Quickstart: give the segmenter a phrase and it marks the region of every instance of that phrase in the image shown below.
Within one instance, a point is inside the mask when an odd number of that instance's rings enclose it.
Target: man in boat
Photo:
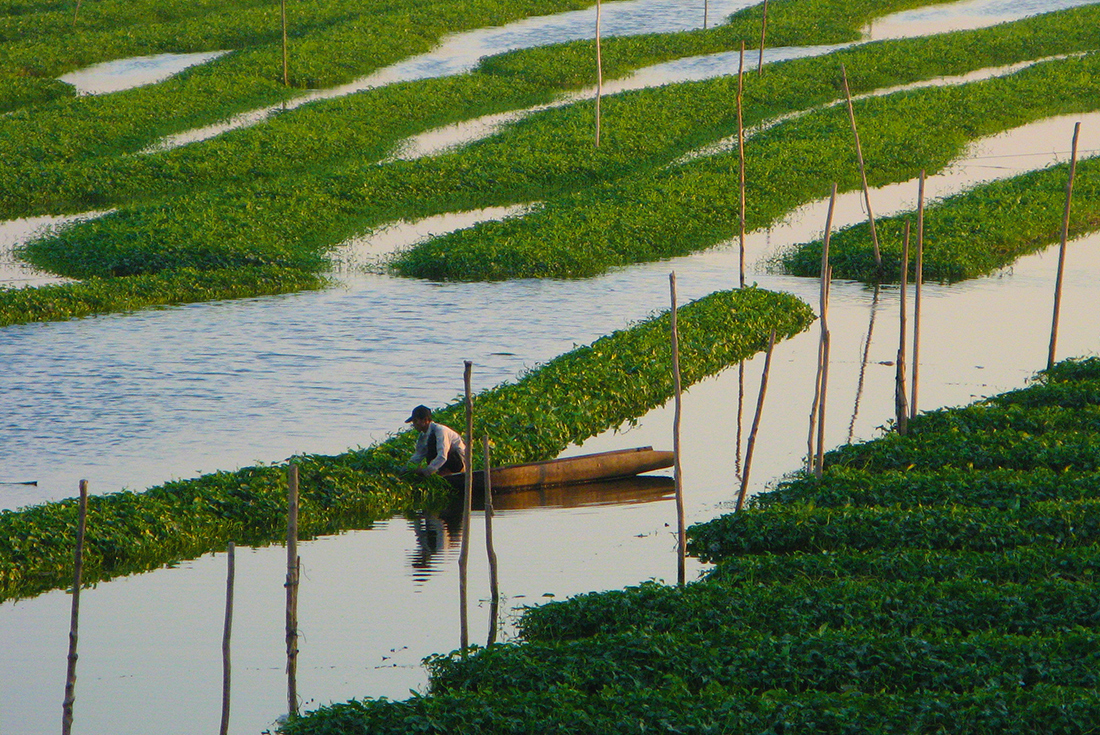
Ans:
[[[431,409],[422,404],[413,409],[412,413],[405,423],[411,423],[419,433],[415,450],[409,461],[410,466],[425,460],[426,466],[414,469],[419,475],[428,476],[434,474],[446,475],[465,472],[464,454],[466,447],[461,436],[451,428],[433,421]]]

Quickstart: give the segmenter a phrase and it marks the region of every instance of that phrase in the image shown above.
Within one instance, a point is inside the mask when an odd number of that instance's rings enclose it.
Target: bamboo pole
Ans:
[[[284,86],[289,86],[288,65],[287,19],[286,18],[286,0],[281,0],[281,15],[282,37],[282,54],[283,76]]]
[[[467,588],[467,578],[470,537],[470,524],[473,483],[472,454],[473,430],[473,404],[471,383],[472,361],[464,361],[464,375],[466,430],[464,459],[465,465],[465,476],[462,521],[462,535],[459,560],[460,616],[460,648],[464,656],[469,646]]]
[[[811,410],[807,443],[808,450],[807,459],[807,472],[814,471],[816,454],[814,444],[815,428],[820,436],[823,429],[817,426],[818,419],[824,417],[823,408],[828,356],[827,344],[828,340],[827,315],[829,276],[830,272],[829,259],[829,249],[831,234],[831,226],[836,203],[837,185],[833,183],[823,239],[820,276],[819,313],[820,332],[817,367],[815,375],[815,387],[814,398]]]
[[[499,607],[498,561],[493,540],[492,522],[494,514],[492,495],[490,448],[490,441],[487,434],[483,437],[484,453],[484,509],[486,529],[486,547],[488,559],[490,576],[490,614],[489,629],[487,645],[495,643],[497,636],[497,619]]]
[[[73,23],[73,27],[75,30],[77,24],[79,11],[81,3],[81,0],[77,0],[76,5],[74,12]]]
[[[767,18],[768,0],[764,0],[763,7],[763,11],[761,31],[761,37],[759,53],[758,70],[758,76],[762,74],[764,50],[765,45]]]
[[[83,552],[86,527],[88,492],[88,480],[79,480],[79,498],[77,532],[75,542],[73,584],[71,595],[71,610],[67,670],[63,708],[62,735],[70,735],[72,729],[75,698],[76,672],[79,617],[79,601],[82,582]]]
[[[684,586],[686,582],[686,529],[682,480],[680,435],[682,408],[682,390],[679,360],[676,281],[675,271],[669,275],[671,308],[671,340],[675,406],[673,432],[674,454],[674,472],[677,518],[677,550],[678,568],[677,577],[679,586]]]
[[[601,27],[602,5],[601,0],[597,0],[596,7],[596,20],[595,37],[597,84],[595,106],[595,147],[599,149],[601,140],[601,110],[602,88],[602,65],[601,42]]]
[[[228,735],[230,712],[231,671],[231,636],[233,612],[235,574],[235,546],[234,542],[229,542],[227,549],[227,567],[226,600],[223,631],[222,651],[223,661],[223,679],[221,721],[219,731],[220,735]]]
[[[908,412],[906,402],[905,373],[905,346],[907,334],[907,313],[906,302],[910,225],[906,221],[903,239],[902,256],[900,268],[900,306],[899,329],[899,344],[896,363],[895,396],[895,408],[898,433],[903,436],[907,435]]]
[[[833,183],[823,239],[822,252],[820,311],[821,339],[819,348],[820,366],[819,376],[820,388],[820,399],[817,403],[817,423],[816,460],[814,464],[814,472],[816,477],[820,478],[823,471],[824,442],[829,360],[831,337],[828,325],[828,311],[831,282],[831,266],[829,262],[829,252],[832,221],[835,208],[837,185]]]
[[[1048,371],[1053,367],[1055,360],[1058,325],[1059,320],[1066,251],[1067,246],[1072,194],[1076,164],[1080,122],[1076,122],[1074,129],[1070,169],[1066,190],[1066,199],[1062,227],[1056,283],[1052,324],[1047,366]]]
[[[286,637],[288,696],[288,716],[298,716],[297,682],[296,677],[298,649],[298,625],[297,610],[300,563],[297,549],[299,498],[299,475],[297,465],[291,464],[288,468],[288,507],[286,597]]]
[[[766,393],[771,361],[776,335],[775,328],[771,331],[764,364],[756,409],[752,426],[750,431],[746,453],[744,472],[741,479],[741,484],[736,505],[736,511],[741,511],[747,494],[752,460]]]
[[[914,300],[913,348],[911,360],[912,365],[911,370],[912,381],[909,414],[911,418],[916,417],[919,387],[919,360],[923,271],[923,247],[925,172],[922,168],[920,176],[918,199],[916,253],[914,284],[915,289]]]
[[[841,67],[844,86],[845,90],[850,122],[854,137],[861,180],[871,233],[875,262],[881,278],[882,261],[874,216],[869,197],[869,189],[859,135],[856,123],[850,90],[845,68],[842,63]]]
[[[703,29],[706,30],[708,26],[709,2],[709,0],[704,0],[704,16]]]
[[[738,135],[739,165],[739,189],[740,193],[739,216],[739,243],[740,265],[739,284],[740,288],[745,288],[745,260],[746,248],[745,244],[746,232],[746,181],[744,143],[743,106],[743,87],[744,57],[745,45],[742,40],[740,50],[737,101]]]

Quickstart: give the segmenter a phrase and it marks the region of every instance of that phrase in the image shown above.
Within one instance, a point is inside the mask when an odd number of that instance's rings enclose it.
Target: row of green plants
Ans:
[[[581,277],[599,274],[611,267],[683,255],[720,243],[736,235],[739,198],[735,150],[656,170],[636,170],[629,175],[547,200],[544,208],[523,218],[483,224],[425,242],[398,256],[392,268],[402,275],[436,279],[487,280],[520,277]],[[1048,116],[1096,110],[1095,78],[1100,57],[1090,56],[1044,62],[1014,74],[977,83],[912,91],[860,101],[855,106],[871,187],[915,179],[922,169],[936,173],[962,152],[968,142]],[[841,192],[859,190],[860,178],[845,106],[822,109],[763,131],[746,142],[746,223],[750,230],[769,226],[798,205],[825,197],[834,181]],[[1043,197],[1054,185],[1033,194],[1033,209],[1043,209],[1049,216],[1032,225],[1006,215],[1000,239],[971,231],[965,244],[944,254],[960,260],[978,261],[969,274],[988,272],[990,263],[1004,264],[1004,238],[1016,253],[1031,251],[1057,237],[1058,226],[1047,227],[1049,218],[1060,219],[1062,203],[1056,193]],[[839,64],[851,50],[815,60],[839,82]],[[1085,200],[1095,188],[1095,167],[1081,166],[1079,178]],[[930,247],[924,261],[931,274],[941,270],[937,260],[943,251]],[[884,248],[901,249],[890,229],[883,234]],[[605,106],[607,119],[614,120],[619,108],[616,100]],[[1096,217],[1084,217],[1077,228],[1088,228]],[[614,123],[608,123],[608,138],[614,140]],[[995,255],[969,255],[989,248]]]
[[[1060,240],[1062,231],[1069,163],[986,184],[936,202],[925,209],[922,277],[930,281],[955,282],[986,275],[1009,265],[1022,256],[1039,251]],[[899,280],[904,225],[916,226],[914,212],[875,220],[885,277],[880,279],[874,256],[869,224],[862,223],[833,234],[830,241],[830,257],[835,277],[870,282]],[[1100,230],[1100,161],[1089,159],[1077,163],[1069,231],[1070,238]],[[795,247],[779,257],[780,269],[793,275],[812,276],[819,274],[822,242],[818,240]],[[914,241],[911,236],[909,276],[915,278]],[[1064,148],[1069,149],[1068,131]]]
[[[844,448],[828,453],[823,480],[798,473],[744,510],[690,528],[693,552],[718,563],[702,580],[677,588],[653,581],[621,590],[592,593],[523,610],[519,623],[521,640],[428,658],[431,691],[402,702],[367,700],[329,706],[286,724],[287,734],[438,732],[462,722],[463,732],[520,732],[571,727],[589,732],[767,732],[922,733],[1089,732],[1100,619],[1096,598],[1100,565],[1095,499],[1039,501],[1027,497],[1032,470],[972,468],[945,454],[939,470],[906,468],[852,475]],[[914,422],[913,435],[866,442],[922,442],[930,436],[1017,436],[1004,428],[1005,404],[994,398],[971,407],[933,412]],[[900,492],[899,477],[912,472],[929,485],[938,471],[960,492],[929,506],[874,499],[879,484]],[[1100,358],[1062,362],[1023,392],[1088,385],[1100,379]],[[991,504],[985,491],[969,492],[988,473],[1002,483],[1014,472],[1023,503]],[[835,475],[859,486],[867,499],[853,506],[838,501],[827,479]],[[1023,411],[1051,415],[1051,401]],[[1042,437],[1060,431],[1047,425]]]
[[[495,461],[503,464],[553,458],[569,445],[632,420],[667,401],[672,392],[669,315],[665,313],[564,354],[520,377],[517,381],[478,393],[475,399],[475,433],[492,437]],[[167,483],[142,493],[125,492],[90,498],[85,570],[86,580],[92,581],[151,568],[221,548],[228,540],[250,544],[271,543],[286,533],[286,467],[260,466]],[[334,456],[305,455],[291,460],[299,467],[302,498],[300,527],[303,537],[368,526],[372,521],[443,499],[451,486],[439,479],[422,482],[401,471],[413,448],[414,432],[406,431],[369,448]],[[781,340],[806,329],[814,318],[808,306],[793,297],[755,289],[715,293],[680,309],[681,363],[687,385],[764,349],[773,328]],[[77,515],[76,499],[0,513],[0,599],[29,595],[69,583]],[[461,401],[437,411],[437,420],[458,427],[465,425]]]
[[[664,168],[686,150],[729,133],[735,117],[730,101],[736,83],[728,78],[635,93],[607,101],[608,114],[617,118],[600,150],[591,148],[591,117],[586,105],[546,112],[515,126],[508,134],[432,160],[333,169],[177,195],[160,203],[133,206],[29,246],[25,256],[48,270],[79,278],[144,274],[171,267],[218,268],[264,265],[317,269],[324,250],[366,228],[399,218],[414,218],[451,210],[548,198],[545,211],[513,223],[486,225],[420,246],[399,260],[395,269],[403,274],[448,278],[502,278],[523,275],[590,275],[617,264],[687,252],[719,241],[731,231],[736,194],[730,187],[731,157],[721,156],[687,166]],[[941,37],[871,45],[844,52],[856,91],[1028,57],[1037,50],[1047,53],[1085,48],[1093,41],[1083,22],[1093,7],[1070,14],[1055,14],[968,35],[973,53],[963,56],[946,53],[951,46]],[[808,59],[777,66],[749,85],[747,119],[750,123],[838,98],[835,60]],[[792,167],[813,163],[813,155],[783,156],[791,138],[822,135],[832,142],[822,166],[854,171],[850,142],[835,109],[779,127],[768,148],[776,168],[755,179],[765,186]],[[987,121],[985,131],[1039,115],[1051,85],[1075,71],[1053,63],[1015,83],[1011,93],[1028,96],[1035,89],[1046,90],[1016,112]],[[188,162],[156,175],[168,187],[183,178],[203,178],[223,165],[233,176],[236,143],[225,143],[203,174]],[[802,176],[803,188],[772,192],[764,217],[770,222],[798,204],[817,197],[814,176]],[[972,134],[965,114],[956,112],[957,128],[943,127],[938,138],[944,163]],[[1091,92],[1085,83],[1058,98],[1065,109],[1090,105]],[[461,83],[440,80],[433,89],[461,91],[461,100],[478,100],[467,78]],[[400,105],[415,100],[415,84],[377,97]],[[898,177],[927,161],[927,155],[911,154],[889,174]],[[120,178],[139,188],[158,188],[135,170]],[[303,159],[316,156],[327,139],[321,134],[303,148]],[[912,99],[893,110],[892,119],[907,119],[916,103]],[[262,141],[264,150],[276,137],[242,132],[240,140]],[[953,108],[955,100],[946,93],[934,109]],[[988,105],[1001,87],[985,87]],[[197,154],[186,153],[171,161],[197,161]],[[881,145],[897,145],[885,132],[878,137]],[[867,102],[861,116],[883,107]],[[751,209],[750,226],[764,224]],[[984,114],[975,101],[968,113]],[[938,60],[922,69],[916,60]],[[79,190],[90,182],[68,182]],[[699,119],[712,120],[703,130]],[[935,144],[925,140],[924,153]]]

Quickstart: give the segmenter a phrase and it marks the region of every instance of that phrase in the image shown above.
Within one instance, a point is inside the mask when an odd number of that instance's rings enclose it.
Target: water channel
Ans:
[[[586,281],[531,280],[489,284],[441,284],[395,279],[369,271],[371,259],[416,237],[515,212],[501,210],[395,226],[347,247],[340,288],[322,292],[184,306],[0,330],[0,392],[7,408],[0,431],[0,481],[38,481],[38,486],[0,486],[0,507],[11,508],[72,495],[82,476],[99,492],[151,486],[170,478],[282,459],[297,452],[336,452],[371,443],[398,429],[412,404],[443,405],[460,391],[463,359],[474,361],[476,387],[492,386],[556,355],[667,307],[667,272],[676,270],[682,301],[735,284],[736,250],[727,246],[672,261],[629,267]],[[458,646],[457,526],[452,519],[393,518],[372,528],[302,543],[300,692],[306,709],[357,696],[403,697],[426,682],[420,658]],[[212,554],[165,569],[101,584],[83,596],[75,733],[212,732],[220,714],[220,641],[226,555]],[[651,489],[617,492],[615,505],[597,499],[532,498],[500,511],[494,528],[506,609],[573,594],[675,576],[673,504]],[[1021,385],[1045,363],[1056,253],[1047,250],[990,277],[952,286],[925,286],[921,409],[959,404]],[[830,315],[833,340],[827,444],[872,437],[891,417],[899,291],[836,281]],[[273,547],[238,550],[232,733],[259,733],[285,708],[283,628],[284,550]],[[0,733],[56,732],[64,679],[69,598],[60,591],[0,606]],[[692,387],[684,399],[684,476],[689,521],[704,520],[727,508],[734,494],[733,461],[738,389],[736,368]],[[817,340],[815,329],[777,346],[754,467],[754,492],[798,466],[803,450]],[[931,196],[941,196],[981,181],[1066,160],[1074,119],[1061,118],[977,144],[966,159],[928,182]],[[1097,319],[1100,235],[1071,242],[1059,345],[1062,356],[1100,353]],[[750,281],[816,302],[817,282],[770,274],[764,264],[777,250],[820,234],[826,214],[817,201],[749,239]],[[628,431],[596,436],[570,453],[639,445],[670,446],[671,408],[662,406]],[[475,513],[471,533],[472,638],[483,640],[488,610],[481,513]],[[879,216],[913,207],[917,182],[907,182],[873,194]],[[858,196],[841,197],[837,226],[862,219]],[[1080,148],[1096,154],[1100,119],[1088,117]],[[756,394],[762,358],[746,363],[746,405]]]

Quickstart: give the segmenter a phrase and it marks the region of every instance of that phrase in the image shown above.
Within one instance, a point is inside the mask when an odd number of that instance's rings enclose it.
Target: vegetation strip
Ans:
[[[262,265],[318,269],[326,249],[365,229],[398,218],[414,218],[460,209],[548,198],[548,212],[504,228],[485,226],[420,247],[398,262],[400,272],[436,278],[497,278],[534,275],[588,275],[614,265],[687,252],[722,240],[730,226],[725,156],[658,173],[689,149],[724,136],[734,128],[729,78],[623,95],[608,103],[616,114],[615,131],[597,153],[590,148],[590,115],[585,105],[543,113],[512,127],[506,134],[456,153],[416,162],[338,164],[330,152],[342,138],[322,132],[341,128],[312,114],[310,126],[287,125],[294,135],[244,134],[209,149],[218,161],[233,161],[243,149],[246,168],[224,167],[239,179],[223,188],[203,190],[217,168],[194,163],[200,151],[161,158],[142,175],[140,164],[124,175],[108,166],[108,178],[136,191],[176,192],[162,203],[133,206],[30,247],[25,254],[42,268],[78,278],[148,274],[164,268],[218,269]],[[1094,47],[1092,6],[966,34],[868,45],[823,59],[804,59],[777,65],[747,88],[749,124],[838,98],[833,62],[845,60],[856,92],[1054,53],[1066,53]],[[789,192],[757,192],[751,197],[764,211],[750,213],[750,225],[762,225],[815,196],[813,179],[798,173],[805,186]],[[319,168],[257,183],[248,171],[271,172],[277,151],[297,146],[270,147],[273,141],[289,140],[302,136],[302,164],[315,159]],[[362,112],[416,101],[415,84],[359,103],[348,100],[323,109],[361,121],[379,118]],[[111,200],[120,186],[98,178],[98,164],[86,176],[68,176],[60,169],[46,175],[77,197],[89,192],[96,201]],[[466,79],[423,88],[453,92],[457,104],[477,104],[476,82]],[[844,170],[851,146],[837,134],[831,160],[820,164]],[[513,96],[538,95],[536,87],[493,83],[485,87]],[[795,155],[778,169],[752,177],[759,182],[787,176]],[[926,165],[929,141],[912,148],[913,166]],[[43,186],[14,186],[8,192],[58,191],[47,181]],[[962,38],[972,52],[961,56],[950,50]],[[1031,116],[1043,100],[1038,97],[1019,114]],[[1068,92],[1058,105],[1079,104]],[[406,130],[398,123],[386,128],[393,135]],[[423,108],[440,120],[443,108]],[[188,189],[182,179],[194,179],[200,189]],[[23,322],[44,310],[27,309]],[[444,253],[438,248],[448,241],[456,246]],[[85,140],[83,136],[53,136],[65,140]],[[606,216],[607,229],[593,224]],[[548,215],[557,223],[547,232]]]
[[[495,444],[493,459],[502,463],[543,460],[557,455],[567,446],[632,420],[668,400],[672,392],[667,313],[648,320],[562,355],[516,380],[477,395],[477,435],[489,434]],[[246,544],[272,543],[285,532],[286,467],[260,466],[168,483],[143,493],[126,492],[90,498],[84,573],[89,582],[148,569],[222,548],[228,540]],[[412,450],[413,432],[405,432],[375,446],[337,456],[306,455],[291,460],[299,466],[301,494],[300,527],[303,537],[369,526],[373,521],[441,499],[450,486],[441,480],[415,483],[400,471]],[[814,318],[809,308],[795,297],[754,289],[714,293],[679,310],[683,381],[693,383],[765,348],[771,330],[787,338],[807,328]],[[70,577],[71,546],[76,520],[76,501],[70,500],[0,514],[0,600],[64,586]],[[441,422],[455,422],[463,408],[457,403],[436,413]]]
[[[650,582],[622,590],[592,593],[524,610],[519,624],[523,641],[430,658],[431,693],[402,702],[358,701],[326,707],[283,726],[287,734],[395,732],[462,724],[463,732],[534,732],[531,726],[604,732],[668,731],[742,733],[797,730],[854,733],[906,732],[1039,733],[1052,727],[1080,733],[1092,727],[1090,698],[1094,696],[1100,612],[1095,603],[1100,577],[1100,545],[1097,541],[1095,482],[1079,471],[954,468],[950,454],[937,466],[865,472],[844,466],[848,456],[901,455],[907,443],[943,453],[961,436],[994,446],[998,437],[1010,446],[1020,438],[1020,425],[1039,430],[1041,439],[1061,436],[1073,422],[1080,452],[1098,454],[1089,441],[1100,429],[1052,400],[1100,380],[1100,358],[1061,362],[1007,402],[996,396],[976,406],[935,412],[915,420],[913,436],[885,438],[828,453],[823,481],[799,474],[745,509],[691,529],[695,552],[721,561],[704,579],[681,588]],[[895,501],[909,476],[915,479],[918,497],[934,495],[937,476],[958,492],[960,504],[950,504],[948,491],[932,506]],[[1041,498],[1071,486],[1083,491],[1080,497]],[[845,505],[843,487],[859,490],[860,504]],[[989,499],[994,486],[1003,493],[1000,503]],[[1039,402],[1027,401],[1028,391],[1043,395]],[[880,487],[883,505],[873,502]]]

